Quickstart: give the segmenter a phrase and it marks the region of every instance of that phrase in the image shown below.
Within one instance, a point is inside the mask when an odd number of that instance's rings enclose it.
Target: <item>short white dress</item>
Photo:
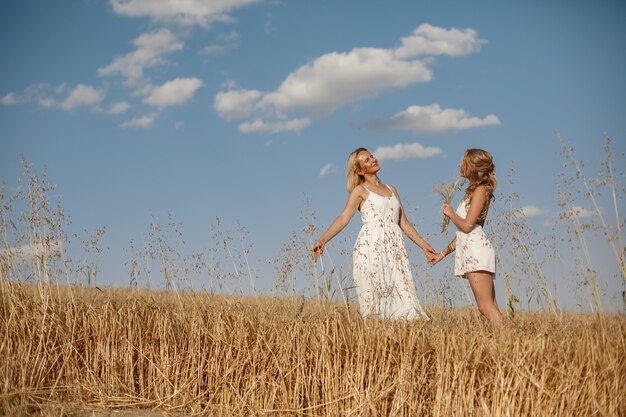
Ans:
[[[491,272],[494,279],[495,277],[495,252],[481,225],[476,224],[470,232],[466,233],[459,230],[456,233],[456,245],[455,254],[454,275],[467,278],[467,272],[482,271]],[[455,213],[463,218],[467,218],[467,206],[465,198],[459,205]]]
[[[368,196],[361,206],[362,227],[357,237],[353,252],[353,275],[361,313],[363,317],[371,316],[387,319],[404,319],[408,320],[419,319],[428,320],[429,318],[422,308],[417,296],[408,256],[399,224],[400,202],[390,188],[390,197],[384,196],[368,191]]]

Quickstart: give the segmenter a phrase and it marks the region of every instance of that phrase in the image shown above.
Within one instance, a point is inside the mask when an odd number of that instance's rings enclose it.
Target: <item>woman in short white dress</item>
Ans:
[[[433,265],[455,250],[454,274],[468,279],[480,313],[484,316],[493,324],[498,324],[502,322],[503,318],[496,301],[493,279],[495,278],[495,254],[492,246],[482,228],[484,224],[497,182],[495,175],[495,167],[492,156],[489,152],[479,149],[467,149],[459,165],[461,176],[468,179],[469,183],[463,198],[455,212],[449,204],[444,205],[443,211],[450,219],[458,229],[455,239],[440,253],[432,256],[430,260]]]
[[[402,231],[423,250],[427,259],[434,254],[434,250],[419,234],[407,219],[399,199],[397,191],[393,186],[381,184],[377,176],[380,167],[375,157],[366,148],[359,148],[350,154],[347,166],[347,188],[349,195],[345,208],[313,246],[312,257],[315,261],[323,252],[325,244],[341,231],[347,225],[358,209],[361,213],[363,224],[353,249],[353,275],[361,314],[365,317],[377,317],[382,319],[429,320],[422,308],[418,299],[407,253],[402,236]]]

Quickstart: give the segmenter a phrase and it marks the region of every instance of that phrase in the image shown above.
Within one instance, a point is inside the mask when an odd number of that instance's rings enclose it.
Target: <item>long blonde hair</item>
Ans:
[[[362,151],[369,151],[365,148],[361,147],[353,151],[349,156],[347,160],[347,164],[346,185],[348,193],[352,192],[357,186],[364,182],[364,177],[356,172],[360,167],[360,162],[357,158],[358,154]]]
[[[491,201],[495,198],[493,194],[497,184],[496,175],[495,177],[496,168],[494,164],[492,155],[488,152],[481,149],[469,149],[464,152],[463,161],[470,172],[470,183],[467,188],[464,196],[467,206],[470,205],[472,196],[475,189],[481,185],[486,187],[488,194],[485,206],[479,216],[479,220],[485,221]]]

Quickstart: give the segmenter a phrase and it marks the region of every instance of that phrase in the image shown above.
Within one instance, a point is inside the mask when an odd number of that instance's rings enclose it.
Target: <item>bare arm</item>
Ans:
[[[447,204],[444,207],[444,214],[447,215],[459,230],[465,233],[471,232],[478,220],[478,218],[484,207],[487,201],[488,193],[486,186],[478,186],[473,192],[469,209],[466,218],[461,217],[452,210],[451,206]]]
[[[456,249],[456,238],[454,238],[444,249],[444,250],[439,253],[434,254],[428,259],[432,266],[436,264]]]
[[[396,196],[400,204],[400,212],[399,225],[401,229],[406,235],[409,239],[419,246],[424,252],[426,254],[431,253],[435,253],[435,251],[417,231],[411,223],[407,218],[397,191],[394,186],[390,186],[392,190]]]
[[[345,228],[353,217],[362,201],[367,197],[366,192],[363,187],[358,186],[350,193],[344,209],[339,216],[335,218],[333,222],[317,241],[315,243],[312,249],[312,258],[314,261],[323,254],[325,244]]]

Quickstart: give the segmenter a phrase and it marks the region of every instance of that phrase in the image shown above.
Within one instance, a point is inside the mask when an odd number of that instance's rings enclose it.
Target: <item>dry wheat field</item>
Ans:
[[[93,289],[1,282],[0,410],[3,415],[77,416],[97,415],[96,410],[160,410],[165,415],[186,416],[624,416],[626,411],[626,319],[620,315],[519,313],[502,328],[489,328],[473,311],[458,309],[430,309],[431,322],[392,322],[361,318],[352,306],[293,298],[211,296],[207,294]]]

